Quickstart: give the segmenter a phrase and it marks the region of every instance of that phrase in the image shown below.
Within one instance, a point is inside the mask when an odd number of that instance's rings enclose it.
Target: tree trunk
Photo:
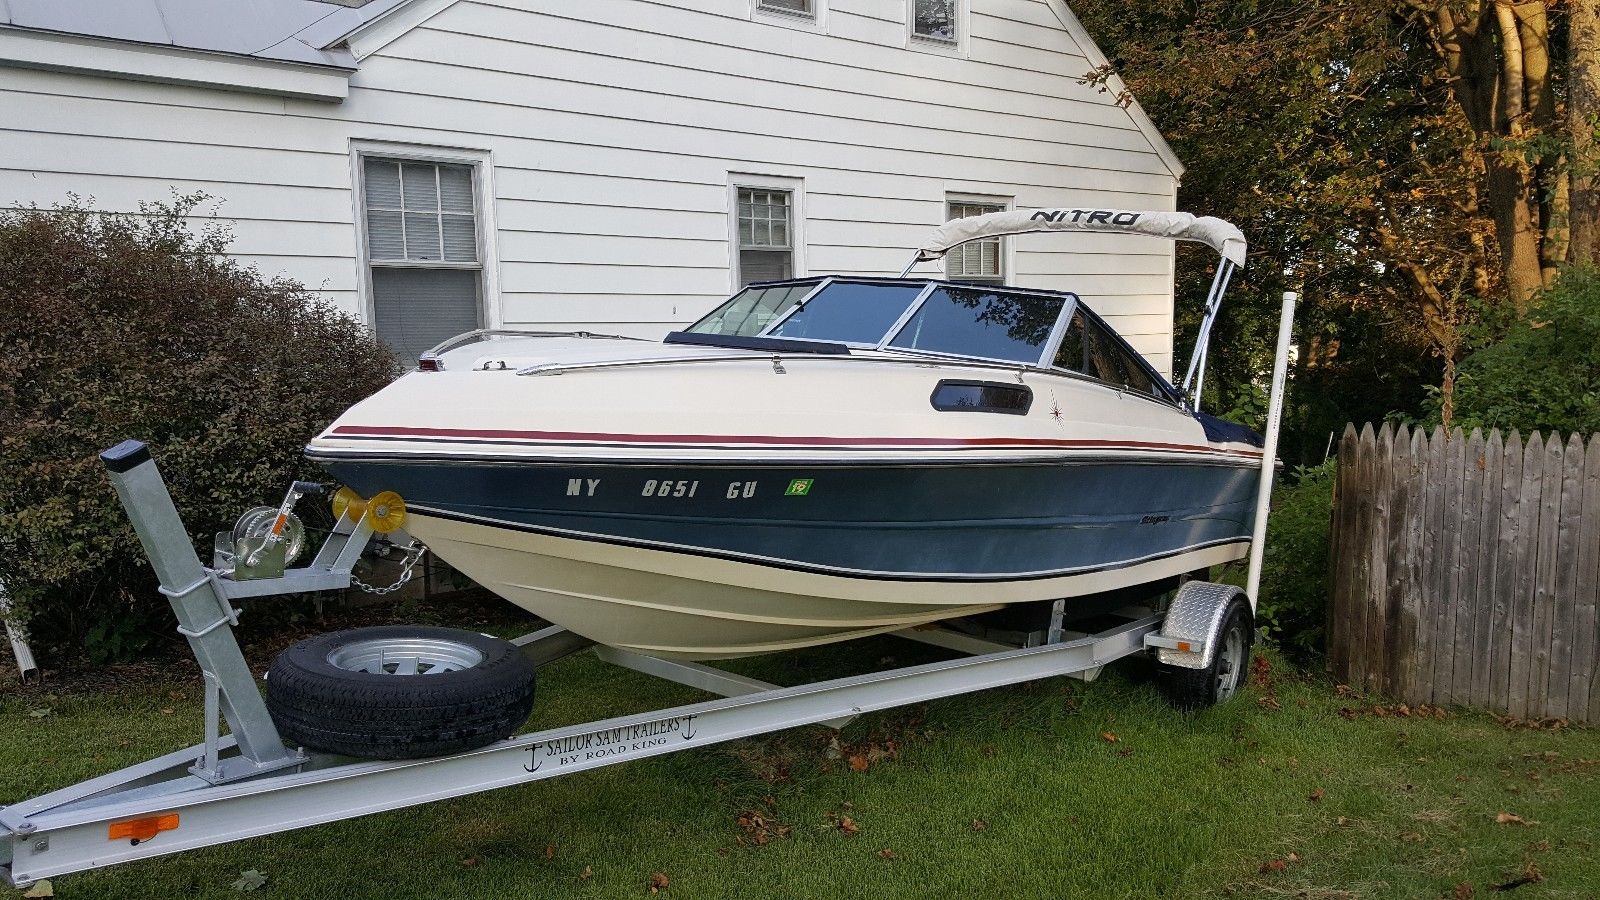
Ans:
[[[1543,284],[1539,206],[1534,195],[1531,167],[1518,151],[1490,152],[1488,156],[1488,174],[1485,196],[1495,223],[1506,287],[1511,298],[1520,313]]]
[[[1600,264],[1600,145],[1595,130],[1600,121],[1600,0],[1569,0],[1570,18],[1569,30],[1568,123],[1572,144],[1570,166],[1570,239],[1568,259],[1575,264]]]

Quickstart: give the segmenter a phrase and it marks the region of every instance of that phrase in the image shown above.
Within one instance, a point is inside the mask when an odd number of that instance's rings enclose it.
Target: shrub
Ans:
[[[1276,488],[1264,558],[1258,615],[1270,638],[1291,653],[1304,656],[1320,651],[1323,639],[1329,578],[1328,565],[1332,502],[1336,468],[1334,459],[1317,466],[1298,469],[1292,478],[1286,479]]]
[[[80,204],[0,213],[0,436],[0,583],[9,589],[18,617],[40,648],[59,656],[84,652],[95,661],[128,656],[173,629],[171,614],[95,454],[129,437],[149,443],[195,541],[209,562],[212,533],[227,528],[245,507],[276,501],[291,479],[317,476],[300,454],[305,441],[345,408],[395,377],[396,360],[356,321],[290,280],[270,280],[222,256],[231,236],[215,224],[193,231],[187,224],[201,195],[143,207],[140,214],[104,214]]]
[[[1575,267],[1564,272],[1552,287],[1537,298],[1526,316],[1508,325],[1504,337],[1471,354],[1461,364],[1455,395],[1455,423],[1467,427],[1494,427],[1566,433],[1592,433],[1600,430],[1600,271]]]

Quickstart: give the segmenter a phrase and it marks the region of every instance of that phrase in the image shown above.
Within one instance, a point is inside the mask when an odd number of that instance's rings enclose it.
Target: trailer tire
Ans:
[[[1190,711],[1206,708],[1228,700],[1242,687],[1249,671],[1254,633],[1253,615],[1249,603],[1240,595],[1231,602],[1217,634],[1217,647],[1208,665],[1200,669],[1157,663],[1158,682],[1170,702],[1179,709]]]
[[[373,759],[407,759],[443,755],[482,747],[513,734],[529,717],[534,699],[535,665],[509,641],[462,630],[421,626],[376,626],[335,632],[300,641],[277,656],[267,674],[267,708],[282,737],[289,743],[336,754]]]

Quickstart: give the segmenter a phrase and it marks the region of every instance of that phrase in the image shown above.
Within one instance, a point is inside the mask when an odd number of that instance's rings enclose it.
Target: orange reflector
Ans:
[[[108,840],[130,839],[135,843],[148,841],[162,831],[173,830],[179,827],[179,813],[170,813],[161,815],[114,823],[109,826]]]
[[[1177,644],[1177,650],[1181,652],[1192,652],[1192,646],[1190,642],[1184,641],[1179,641]]]

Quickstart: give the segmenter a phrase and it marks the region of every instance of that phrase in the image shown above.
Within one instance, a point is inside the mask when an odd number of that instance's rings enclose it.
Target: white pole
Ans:
[[[1284,293],[1274,367],[1262,463],[1250,553],[1246,592],[1253,609],[1258,605],[1258,600],[1269,512],[1276,466],[1278,444],[1287,374],[1287,367],[1294,313],[1298,297],[1294,292]]]
[[[25,682],[38,675],[37,665],[30,648],[20,631],[12,625],[7,616],[9,609],[9,602],[3,585],[0,585],[0,620],[4,625],[21,679]]]

